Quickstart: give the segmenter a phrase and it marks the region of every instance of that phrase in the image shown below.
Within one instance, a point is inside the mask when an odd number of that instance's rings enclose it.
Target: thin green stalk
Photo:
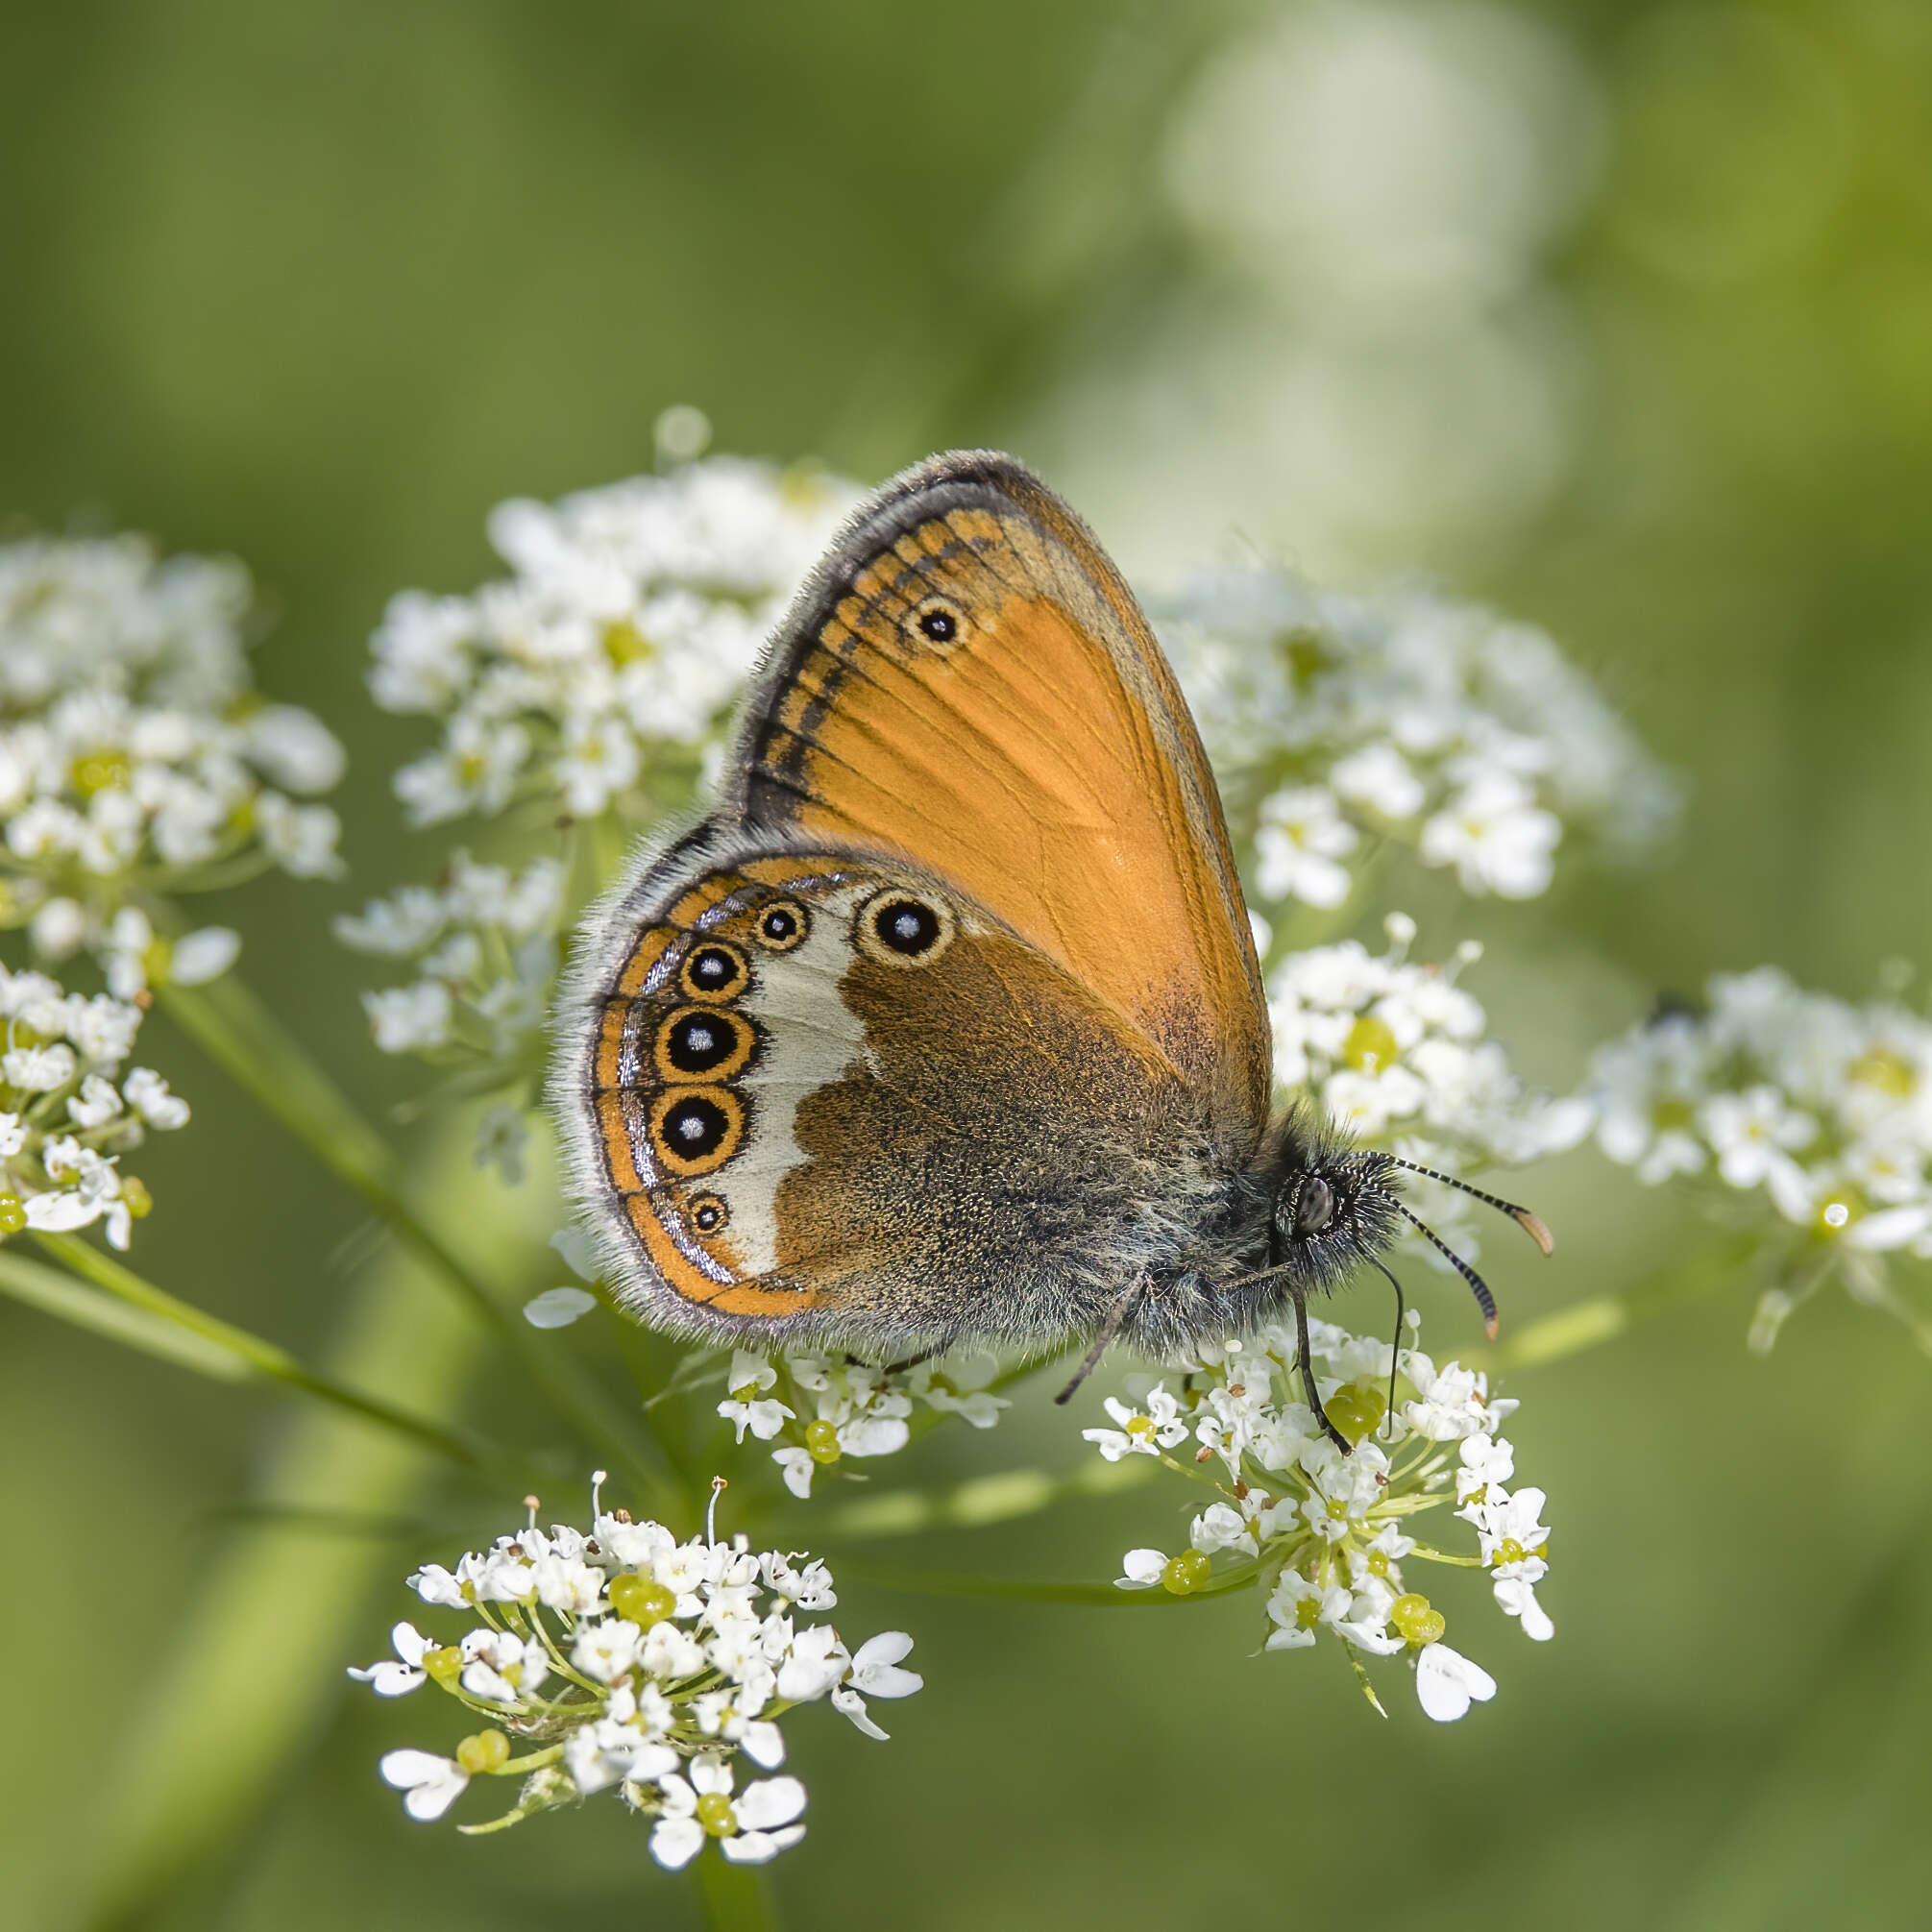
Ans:
[[[915,1533],[935,1528],[981,1528],[1036,1513],[1069,1498],[1102,1496],[1138,1485],[1154,1476],[1154,1458],[1134,1455],[1111,1464],[1097,1457],[1063,1477],[1033,1469],[1009,1470],[971,1480],[938,1493],[910,1487],[878,1491],[829,1510],[812,1524],[802,1519],[784,1528],[798,1539],[835,1544]]]
[[[491,1454],[438,1424],[345,1386],[306,1367],[282,1348],[176,1298],[72,1234],[37,1235],[39,1245],[127,1310],[180,1336],[169,1357],[181,1365],[228,1381],[274,1381],[398,1432],[465,1465],[476,1465]],[[59,1271],[16,1254],[0,1252],[0,1289],[98,1333],[115,1333],[104,1311],[84,1300],[88,1291]],[[113,1334],[153,1354],[167,1355],[149,1326]]]
[[[1701,1299],[1730,1284],[1760,1245],[1756,1236],[1740,1233],[1713,1245],[1689,1261],[1662,1271],[1622,1294],[1589,1298],[1530,1323],[1491,1349],[1475,1351],[1476,1358],[1495,1367],[1534,1367],[1565,1358],[1618,1336],[1640,1321]]]
[[[326,1074],[237,977],[232,973],[202,988],[165,987],[159,995],[165,1010],[218,1065],[371,1208],[485,1322],[557,1413],[580,1431],[600,1456],[633,1472],[668,1514],[680,1497],[673,1473],[655,1433],[641,1416],[628,1415],[561,1345],[547,1345],[496,1298],[390,1185],[401,1163]]]
[[[699,1854],[693,1868],[693,1880],[706,1926],[713,1932],[778,1932],[780,1921],[769,1875],[759,1869],[732,1865],[708,1845]]]
[[[1100,1607],[1123,1607],[1188,1603],[1252,1588],[1261,1573],[1258,1567],[1221,1577],[1183,1597],[1158,1587],[1146,1590],[1124,1590],[1110,1584],[1045,1582],[949,1571],[927,1571],[860,1562],[836,1554],[831,1560],[837,1573],[873,1586],[915,1595],[977,1598]]]
[[[110,1296],[57,1269],[0,1249],[0,1292],[30,1308],[117,1343],[210,1379],[237,1383],[253,1380],[256,1372],[240,1356],[187,1329]]]

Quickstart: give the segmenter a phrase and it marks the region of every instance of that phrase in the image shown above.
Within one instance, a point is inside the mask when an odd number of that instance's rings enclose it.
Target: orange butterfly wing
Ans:
[[[1030,473],[1007,456],[973,452],[937,458],[902,476],[861,512],[790,611],[748,703],[724,811],[749,828],[908,857],[959,884],[1114,1009],[1212,1104],[1223,1124],[1260,1136],[1268,1109],[1270,1053],[1265,1000],[1217,792],[1182,694],[1130,590],[1081,521]]]

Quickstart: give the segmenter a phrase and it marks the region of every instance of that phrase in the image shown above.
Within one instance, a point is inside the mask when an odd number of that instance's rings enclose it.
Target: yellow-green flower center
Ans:
[[[804,1433],[805,1447],[815,1462],[824,1465],[836,1462],[841,1456],[837,1427],[829,1421],[821,1418],[807,1425]]]
[[[730,1797],[722,1793],[708,1793],[697,1798],[696,1819],[709,1836],[721,1838],[734,1834],[737,1829],[737,1822]]]
[[[669,1588],[649,1577],[634,1574],[625,1574],[612,1577],[606,1587],[606,1593],[615,1613],[643,1628],[648,1628],[674,1613],[676,1598]]]
[[[117,748],[103,747],[84,754],[74,760],[70,768],[70,779],[76,792],[86,799],[107,790],[125,787],[132,775],[133,763],[125,752]]]
[[[1211,1560],[1206,1553],[1191,1549],[1172,1558],[1164,1565],[1161,1577],[1162,1587],[1169,1593],[1178,1596],[1192,1594],[1208,1582],[1211,1569]]]
[[[458,1681],[463,1666],[461,1650],[453,1645],[429,1649],[422,1658],[423,1666],[432,1680],[448,1689]]]
[[[1901,1099],[1910,1097],[1917,1087],[1916,1069],[1903,1057],[1891,1049],[1875,1047],[1869,1050],[1852,1063],[1847,1074],[1851,1080],[1869,1086],[1889,1096]]]
[[[1432,1607],[1426,1597],[1412,1593],[1398,1598],[1389,1609],[1389,1620],[1402,1637],[1413,1648],[1420,1649],[1439,1640],[1446,1630],[1446,1618]]]
[[[456,1760],[463,1770],[473,1775],[484,1774],[497,1771],[508,1760],[510,1753],[510,1740],[501,1731],[486,1731],[464,1737],[456,1747]]]
[[[613,665],[621,669],[652,659],[657,653],[657,647],[626,617],[605,626],[602,639],[604,650]]]
[[[1387,1396],[1382,1384],[1358,1382],[1346,1384],[1328,1399],[1326,1408],[1331,1422],[1353,1443],[1357,1443],[1382,1422],[1387,1411]]]
[[[1379,1073],[1394,1064],[1398,1056],[1398,1043],[1392,1031],[1384,1021],[1370,1014],[1364,1014],[1355,1021],[1344,1044],[1343,1060],[1354,1070]]]

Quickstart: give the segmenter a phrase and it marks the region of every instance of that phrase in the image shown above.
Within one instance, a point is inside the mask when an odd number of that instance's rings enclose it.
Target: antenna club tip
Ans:
[[[1526,1209],[1513,1210],[1513,1216],[1529,1235],[1546,1258],[1553,1254],[1554,1246],[1553,1236],[1548,1227],[1536,1214]]]
[[[1500,1320],[1496,1314],[1492,1313],[1485,1318],[1485,1330],[1488,1340],[1494,1342],[1498,1338],[1500,1331]]]

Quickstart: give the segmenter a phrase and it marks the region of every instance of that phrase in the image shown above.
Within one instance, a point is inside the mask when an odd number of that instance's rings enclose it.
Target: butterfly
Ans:
[[[1337,1446],[1308,1368],[1307,1303],[1384,1256],[1411,1214],[1396,1188],[1394,1157],[1360,1145],[1307,1109],[1273,1107],[1269,1021],[1258,959],[1216,786],[1178,683],[1126,582],[1075,514],[1016,460],[972,451],[937,456],[891,481],[851,518],[787,612],[748,692],[713,809],[686,833],[643,851],[584,924],[568,981],[553,1091],[577,1199],[618,1296],[640,1318],[679,1335],[759,1350],[805,1344],[917,1359],[968,1338],[1036,1350],[1091,1340],[1066,1398],[1115,1337],[1162,1358],[1294,1308],[1308,1404]],[[1437,1240],[1475,1290],[1494,1332],[1494,1303],[1478,1275]],[[1548,1251],[1547,1231],[1526,1209],[1480,1195],[1522,1222]]]

